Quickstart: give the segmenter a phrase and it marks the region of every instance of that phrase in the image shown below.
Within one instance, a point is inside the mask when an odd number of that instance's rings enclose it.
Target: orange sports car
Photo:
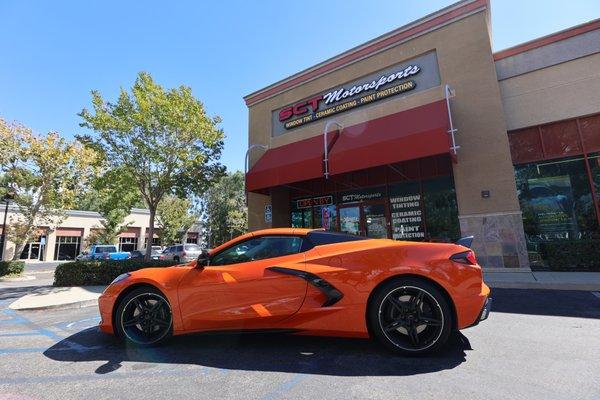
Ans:
[[[434,351],[443,346],[452,330],[472,326],[487,318],[491,305],[490,290],[483,281],[481,269],[472,250],[460,244],[406,242],[383,239],[373,239],[319,230],[282,228],[257,231],[243,235],[199,256],[198,260],[183,265],[165,268],[148,268],[121,275],[110,284],[99,299],[101,330],[142,346],[155,345],[174,335],[196,332],[235,330],[283,330],[294,334],[375,338],[392,350],[406,354],[418,354]]]

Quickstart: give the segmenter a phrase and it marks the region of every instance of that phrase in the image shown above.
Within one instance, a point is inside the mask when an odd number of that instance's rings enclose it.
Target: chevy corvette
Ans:
[[[491,305],[490,290],[483,281],[481,269],[472,250],[460,244],[409,242],[367,238],[319,230],[280,228],[248,233],[200,255],[197,260],[182,265],[165,268],[148,268],[121,275],[110,284],[99,299],[101,319],[100,329],[139,346],[157,345],[172,336],[195,332],[222,331],[261,331],[280,330],[294,334],[306,335],[374,338],[393,351],[414,355],[432,352],[443,346],[452,331],[472,326],[487,318]]]

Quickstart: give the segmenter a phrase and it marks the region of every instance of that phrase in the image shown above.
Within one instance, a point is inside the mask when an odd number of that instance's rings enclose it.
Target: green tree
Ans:
[[[162,199],[168,195],[175,195],[182,198],[203,192],[222,175],[224,168],[218,162],[223,146],[224,133],[218,126],[221,118],[207,116],[203,104],[192,95],[191,88],[183,86],[166,90],[155,82],[148,73],[139,73],[130,93],[122,88],[116,103],[106,102],[98,91],[92,91],[93,112],[84,108],[80,114],[84,122],[79,125],[96,131],[96,136],[86,135],[81,138],[90,147],[100,149],[113,169],[121,169],[131,177],[149,209],[150,215],[148,237],[152,239],[157,208]],[[150,259],[151,247],[147,246],[146,259]]]
[[[125,218],[130,214],[132,207],[140,203],[140,198],[139,193],[131,176],[120,169],[112,169],[97,177],[92,184],[92,188],[89,192],[95,194],[94,205],[95,211],[99,212],[102,217],[99,228],[93,232],[87,240],[89,244],[115,243],[118,236],[129,228],[130,224],[125,222]]]
[[[157,222],[158,226],[161,230],[161,240],[163,245],[170,245],[181,241],[185,232],[198,220],[198,216],[190,213],[191,205],[190,201],[186,199],[181,199],[174,196],[166,196],[159,204],[157,211]]]
[[[54,132],[41,136],[36,135],[28,128],[20,124],[6,122],[0,118],[0,153],[3,157],[1,162],[3,191],[11,191],[14,195],[14,203],[18,208],[18,216],[12,217],[7,231],[8,236],[16,245],[13,258],[18,259],[25,246],[36,235],[38,226],[47,226],[51,228],[59,224],[65,218],[65,210],[72,207],[76,193],[82,190],[95,174],[95,161],[97,156],[95,152],[75,141],[67,141]]]
[[[209,247],[214,247],[246,232],[247,230],[247,207],[245,203],[244,180],[244,174],[237,170],[236,172],[227,174],[216,184],[208,190],[206,192],[202,199],[203,209],[203,219]]]

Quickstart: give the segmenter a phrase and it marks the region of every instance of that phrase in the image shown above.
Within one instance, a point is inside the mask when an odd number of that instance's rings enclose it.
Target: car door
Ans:
[[[304,270],[304,253],[301,252],[303,239],[299,236],[265,235],[238,242],[216,254],[211,255],[208,267],[192,269],[180,282],[179,287],[180,310],[186,330],[222,329],[256,329],[272,327],[272,324],[290,316],[298,311],[306,295],[307,282],[303,279],[267,269],[273,266],[282,266]]]
[[[168,247],[163,251],[162,255],[163,255],[162,259],[167,260],[172,260],[172,247]]]

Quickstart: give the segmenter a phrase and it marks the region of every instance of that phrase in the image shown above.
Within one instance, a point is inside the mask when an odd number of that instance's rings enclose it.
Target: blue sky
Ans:
[[[58,1],[1,0],[0,8],[0,116],[8,120],[18,120],[41,133],[54,130],[68,137],[83,132],[76,114],[90,103],[90,90],[98,88],[106,98],[114,99],[120,86],[130,87],[138,71],[148,71],[164,86],[189,85],[211,115],[221,115],[227,138],[222,161],[230,169],[242,169],[247,140],[247,110],[242,97],[247,94],[450,4],[455,1],[430,0],[426,1],[389,0],[381,1],[342,0],[304,3],[277,1],[101,1]],[[493,46],[495,51],[600,17],[600,0],[492,0]]]

